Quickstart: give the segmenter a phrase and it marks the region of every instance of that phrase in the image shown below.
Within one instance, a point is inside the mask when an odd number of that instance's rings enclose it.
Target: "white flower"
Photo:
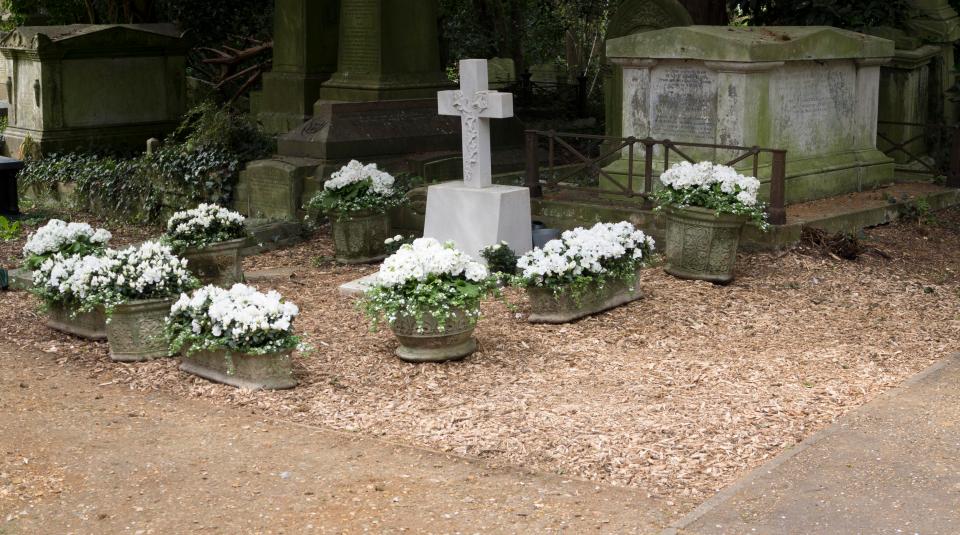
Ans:
[[[654,240],[626,221],[617,223],[598,223],[589,229],[580,227],[563,232],[560,239],[552,240],[543,247],[532,250],[519,258],[517,264],[522,276],[529,284],[542,285],[546,279],[583,275],[601,275],[607,271],[605,264],[625,258],[633,260],[641,260],[654,249]]]
[[[432,238],[420,238],[409,244],[403,245],[397,252],[386,259],[381,266],[378,277],[379,285],[388,287],[401,286],[412,280],[422,281],[433,275],[457,277],[461,276],[473,281],[481,281],[489,275],[485,266],[472,260],[468,255],[456,249],[451,242],[443,244]]]
[[[690,188],[705,189],[710,189],[715,185],[719,185],[721,192],[734,196],[736,200],[745,205],[751,207],[757,204],[756,198],[760,185],[760,181],[754,177],[742,175],[731,167],[704,161],[696,164],[683,161],[674,165],[668,170],[661,174],[660,180],[663,185],[674,190],[682,190]]]
[[[246,218],[238,212],[232,211],[215,204],[202,203],[193,209],[178,212],[171,216],[167,223],[167,236],[174,239],[197,245],[202,245],[216,241],[242,237],[244,233],[243,226]]]
[[[332,174],[330,178],[324,184],[324,190],[336,190],[357,182],[369,181],[371,191],[384,196],[390,196],[395,193],[393,188],[395,181],[394,177],[388,173],[377,169],[377,165],[372,163],[365,165],[356,160],[351,160],[348,164]]]
[[[93,229],[88,223],[67,223],[58,219],[51,219],[48,223],[30,235],[23,249],[24,258],[35,255],[42,256],[58,253],[78,242],[85,241],[92,245],[101,247],[106,246],[112,236],[110,232],[104,229]]]

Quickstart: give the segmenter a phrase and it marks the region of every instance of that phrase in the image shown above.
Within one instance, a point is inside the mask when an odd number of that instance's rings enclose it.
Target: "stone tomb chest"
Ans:
[[[122,146],[141,147],[149,137],[162,137],[176,126],[185,110],[185,55],[187,44],[173,24],[145,24],[141,25],[84,25],[19,27],[0,41],[0,51],[7,75],[5,82],[10,95],[9,125],[5,133],[7,154],[17,154],[19,147],[27,136],[37,142],[43,152],[60,151],[88,147],[100,148]]]
[[[767,27],[747,28],[688,26],[641,33],[607,41],[607,57],[623,67],[623,136],[721,145],[750,146],[787,150],[787,202],[799,202],[864,189],[893,180],[893,161],[876,149],[879,68],[894,55],[892,41],[829,27]],[[726,162],[739,153],[715,149],[683,149],[697,159]],[[608,167],[608,172],[626,174],[627,162],[623,158]],[[655,173],[663,170],[663,154],[659,146],[654,161]],[[760,169],[761,180],[769,178],[769,169]],[[633,169],[643,169],[643,162],[636,162]],[[751,167],[752,158],[740,164]],[[680,157],[671,153],[671,163]]]

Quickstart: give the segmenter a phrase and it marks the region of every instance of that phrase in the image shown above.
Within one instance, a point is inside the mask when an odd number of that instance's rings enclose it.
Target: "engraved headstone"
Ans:
[[[635,34],[607,41],[607,58],[623,67],[622,135],[713,145],[755,146],[787,150],[787,202],[799,202],[873,187],[893,180],[893,161],[876,148],[879,67],[893,56],[892,41],[829,27],[774,27],[752,28],[689,26]],[[733,158],[740,152],[703,147],[685,147],[681,150],[696,159],[724,162]],[[628,163],[625,157],[605,168],[613,176],[626,174]],[[655,173],[662,171],[664,155],[659,145],[652,161]],[[758,179],[767,180],[771,161],[762,159]],[[739,163],[752,174],[752,158]],[[633,169],[644,169],[643,161],[634,161]]]

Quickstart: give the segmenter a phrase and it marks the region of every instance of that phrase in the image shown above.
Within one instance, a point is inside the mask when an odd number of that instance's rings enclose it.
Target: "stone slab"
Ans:
[[[778,456],[717,495],[663,532],[664,535],[755,533],[802,534],[819,533],[912,533],[947,534],[960,532],[960,475],[955,466],[960,454],[960,389],[960,355],[955,354],[933,365],[898,388],[843,416],[839,421]]]
[[[357,297],[361,296],[376,283],[378,276],[378,272],[373,273],[346,283],[339,286],[338,291],[341,296],[348,297]]]
[[[529,188],[524,187],[496,185],[479,189],[466,186],[463,182],[455,181],[429,186],[427,196],[427,205],[424,235],[443,241],[452,240],[458,248],[481,262],[480,249],[506,240],[516,254],[521,255],[532,248],[532,236]]]

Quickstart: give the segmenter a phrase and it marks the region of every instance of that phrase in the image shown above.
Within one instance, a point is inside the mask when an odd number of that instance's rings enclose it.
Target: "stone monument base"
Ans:
[[[532,249],[531,213],[529,189],[525,187],[497,185],[479,189],[466,186],[461,180],[429,186],[427,194],[427,204],[424,236],[434,238],[442,242],[452,240],[460,250],[481,261],[480,249],[505,240],[518,256]]]
[[[106,126],[85,127],[39,130],[10,126],[3,133],[5,144],[5,155],[17,157],[24,140],[29,136],[36,144],[42,154],[60,153],[78,150],[101,149],[105,147],[129,149],[142,149],[146,140],[153,137],[161,139],[178,127],[178,121],[161,121],[146,123]]]

